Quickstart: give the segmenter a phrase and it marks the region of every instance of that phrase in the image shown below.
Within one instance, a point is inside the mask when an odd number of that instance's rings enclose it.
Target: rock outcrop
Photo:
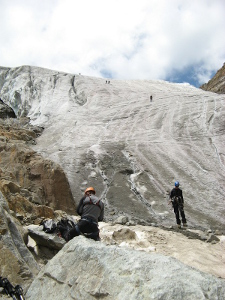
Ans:
[[[69,213],[75,213],[75,205],[67,178],[61,167],[52,161],[44,159],[41,155],[36,153],[31,147],[35,142],[35,138],[42,133],[43,128],[31,125],[28,118],[11,118],[11,110],[7,110],[7,114],[0,119],[0,276],[6,277],[11,281],[17,284],[21,284],[25,290],[29,285],[40,270],[40,266],[57,253],[54,249],[48,250],[51,255],[47,255],[47,260],[41,259],[41,265],[37,258],[28,249],[28,230],[21,225],[35,224],[39,224],[43,219],[56,217],[56,210],[63,209]],[[43,253],[44,247],[40,248]]]
[[[20,119],[14,119],[0,120],[0,151],[1,155],[0,164],[0,189],[4,195],[8,202],[9,208],[16,213],[19,218],[25,222],[40,222],[41,218],[50,218],[54,217],[54,210],[63,210],[69,213],[75,213],[75,205],[68,181],[61,167],[52,161],[44,159],[41,155],[32,150],[31,145],[35,143],[36,137],[40,135],[43,129],[29,124],[29,118],[22,118]]]
[[[0,99],[0,117],[1,119],[12,118],[16,118],[15,112],[14,112],[12,108],[7,105]]]
[[[209,91],[220,94],[225,94],[225,63],[224,63],[221,69],[219,69],[213,78],[208,81],[208,83],[203,84],[200,88],[206,91]]]
[[[113,246],[106,246],[101,243],[92,241],[82,237],[76,237],[64,246],[64,247],[44,268],[33,282],[30,287],[26,295],[26,300],[38,300],[53,299],[58,300],[65,299],[69,300],[76,299],[98,299],[102,298],[107,299],[141,300],[154,299],[199,299],[222,300],[225,293],[225,281],[198,271],[183,264],[175,259],[155,253],[150,253],[120,248]]]

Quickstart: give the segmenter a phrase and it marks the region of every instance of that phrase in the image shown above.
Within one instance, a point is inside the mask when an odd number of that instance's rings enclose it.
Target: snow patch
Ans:
[[[225,242],[225,236],[223,235],[221,236],[219,236],[220,242]]]
[[[137,173],[135,173],[130,175],[130,178],[133,182],[135,178],[140,175],[141,171]]]
[[[90,148],[90,150],[94,152],[96,156],[98,156],[104,153],[104,152],[101,148],[99,144],[94,144],[96,145],[92,145]]]
[[[96,177],[96,172],[95,171],[91,171],[90,175],[87,177],[91,178],[89,177],[94,178]]]
[[[143,185],[143,186],[139,184],[138,185],[138,191],[143,193],[147,192],[148,188],[147,190],[146,186]]]
[[[84,181],[80,184],[83,185],[87,185],[88,182],[86,181]]]

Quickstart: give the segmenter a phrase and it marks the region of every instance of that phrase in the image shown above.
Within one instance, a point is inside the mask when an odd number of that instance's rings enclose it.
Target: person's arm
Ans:
[[[172,200],[173,196],[173,191],[172,189],[169,195],[170,202]]]
[[[77,210],[77,214],[82,215],[83,209],[83,201],[85,198],[85,196],[83,196],[80,201],[79,203],[76,212]]]
[[[103,221],[104,215],[104,204],[102,201],[101,205],[102,204],[100,216],[98,217],[98,221]]]
[[[181,189],[181,195],[182,203],[184,203],[183,194]]]
[[[168,205],[172,203],[173,194],[173,190],[172,189],[169,195],[169,200]]]

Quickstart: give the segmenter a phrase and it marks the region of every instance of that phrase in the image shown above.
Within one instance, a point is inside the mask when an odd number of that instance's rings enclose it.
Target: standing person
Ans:
[[[72,238],[81,234],[82,234],[88,238],[91,238],[95,240],[99,240],[99,234],[98,221],[102,221],[104,216],[104,204],[95,194],[95,189],[92,187],[88,187],[85,191],[84,195],[81,199],[77,208],[77,212],[81,217],[81,218],[74,228],[71,229],[68,234],[68,240],[72,239]]]
[[[182,219],[183,226],[186,227],[187,225],[184,210],[184,203],[182,191],[179,187],[179,183],[177,180],[175,183],[175,187],[171,190],[170,195],[170,204],[172,201],[172,204],[176,218],[176,223],[177,221],[178,228],[181,228],[181,225],[180,215]],[[179,212],[180,214],[179,216]]]

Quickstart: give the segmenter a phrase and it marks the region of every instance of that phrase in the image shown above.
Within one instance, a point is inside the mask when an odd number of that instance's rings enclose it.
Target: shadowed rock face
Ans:
[[[208,81],[208,83],[203,84],[200,88],[206,91],[209,91],[214,92],[220,94],[225,94],[225,62],[223,66],[223,67],[217,71],[217,72],[213,78]]]
[[[12,108],[7,105],[0,99],[0,117],[1,119],[12,118],[16,118],[16,116]]]
[[[104,79],[68,74],[44,69],[25,66],[13,69],[1,69],[1,98],[20,116],[25,115],[29,116],[33,125],[43,126],[45,130],[32,148],[47,158],[61,165],[68,178],[75,201],[78,202],[87,186],[93,186],[106,205],[106,220],[113,220],[120,215],[127,215],[131,221],[143,224],[171,225],[175,223],[174,213],[167,203],[168,192],[173,188],[175,180],[179,180],[182,188],[185,202],[185,210],[189,226],[201,228],[224,228],[225,177],[224,124],[225,108],[223,96],[201,90],[185,84],[172,84],[161,81],[142,81],[134,80],[128,81],[112,80],[107,85]],[[152,94],[152,102],[148,99]]]
[[[10,119],[0,122],[0,151],[1,155],[0,164],[0,188],[8,202],[9,208],[17,214],[22,220],[32,222],[40,222],[40,218],[47,217],[53,218],[54,214],[54,210],[61,209],[70,213],[75,213],[75,204],[73,200],[68,181],[63,171],[60,166],[53,162],[45,159],[39,154],[35,153],[31,146],[35,141],[36,137],[41,134],[43,129],[29,125],[29,119],[23,118],[18,120]]]

